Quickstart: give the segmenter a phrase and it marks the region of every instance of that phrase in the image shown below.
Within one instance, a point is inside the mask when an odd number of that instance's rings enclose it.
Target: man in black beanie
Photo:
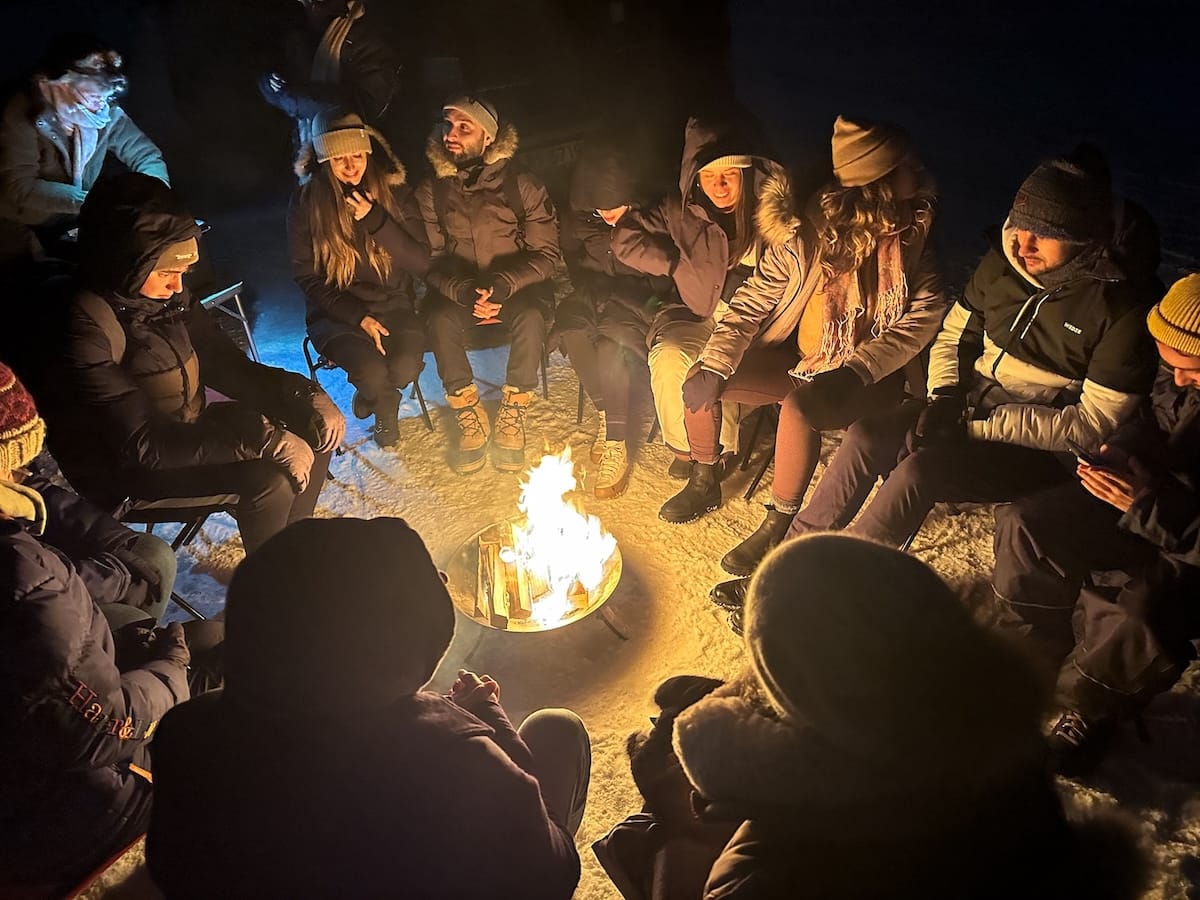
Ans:
[[[879,478],[887,479],[849,531],[895,547],[907,546],[936,502],[1005,502],[1073,478],[1074,448],[1094,449],[1134,413],[1149,392],[1155,372],[1155,350],[1144,325],[1145,309],[1153,302],[1144,279],[1130,280],[1113,259],[1113,197],[1106,171],[1063,156],[1041,163],[1021,184],[1004,227],[991,233],[992,246],[944,321],[930,351],[927,398],[915,399],[884,415],[864,417],[852,426],[808,503],[793,519],[788,536],[848,527]],[[714,587],[712,600],[740,614],[746,579]]]
[[[449,697],[425,691],[454,634],[454,605],[420,537],[402,519],[340,519],[297,522],[270,540],[237,568],[228,593],[227,690],[207,695],[162,723],[156,741],[156,804],[147,844],[149,872],[168,898],[349,896],[569,898],[581,872],[572,836],[581,821],[590,767],[590,745],[581,720],[566,710],[540,710],[514,731],[498,701],[499,685],[461,670]]]

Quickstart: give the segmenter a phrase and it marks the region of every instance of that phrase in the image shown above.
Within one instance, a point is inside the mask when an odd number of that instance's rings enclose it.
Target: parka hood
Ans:
[[[79,225],[79,279],[84,286],[105,297],[118,297],[137,301],[141,287],[164,250],[172,244],[191,238],[199,238],[201,233],[192,215],[166,184],[154,177],[136,173],[127,173],[97,183],[88,194],[80,212]]]
[[[481,161],[486,166],[513,158],[519,148],[519,136],[515,127],[509,122],[501,125],[496,138],[485,150]],[[428,139],[426,147],[426,156],[433,168],[436,178],[449,178],[457,174],[459,170],[458,164],[446,150],[442,142],[440,128],[435,129]]]

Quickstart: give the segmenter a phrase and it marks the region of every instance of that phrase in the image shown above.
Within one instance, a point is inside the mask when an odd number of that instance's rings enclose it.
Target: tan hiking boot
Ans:
[[[627,448],[625,441],[605,441],[604,451],[600,460],[598,475],[593,494],[600,499],[609,499],[617,497],[624,493],[628,485],[631,470],[629,465]]]
[[[590,450],[590,458],[593,463],[599,463],[603,457],[606,449],[607,439],[606,414],[604,410],[598,410],[598,426],[596,436]]]
[[[490,425],[486,411],[479,403],[478,389],[473,383],[455,393],[447,395],[448,404],[455,412],[459,431],[458,444],[452,454],[451,466],[461,474],[470,474],[482,468],[486,460],[486,453],[490,431]]]
[[[505,385],[502,389],[502,403],[497,413],[492,448],[493,464],[498,470],[508,472],[518,472],[523,470],[525,465],[525,417],[533,395],[533,391],[521,391],[510,385]]]

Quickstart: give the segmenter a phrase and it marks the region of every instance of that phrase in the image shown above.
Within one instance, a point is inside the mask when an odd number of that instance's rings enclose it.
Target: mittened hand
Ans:
[[[273,442],[274,446],[271,450],[271,458],[283,468],[296,492],[301,494],[307,488],[314,460],[313,448],[304,439],[287,430],[280,430]]]
[[[958,396],[944,395],[934,397],[921,412],[913,432],[913,449],[930,444],[949,442],[966,439],[965,404],[964,399]]]
[[[330,452],[341,443],[344,438],[346,427],[346,421],[344,415],[324,390],[315,392],[312,398],[313,416],[317,441],[314,449],[319,453]]]
[[[695,413],[711,409],[724,388],[724,379],[717,373],[700,367],[698,362],[683,383],[682,390],[684,405],[690,412]]]
[[[861,377],[852,367],[842,366],[837,368],[814,375],[810,382],[811,388],[819,393],[827,406],[835,409],[843,405],[856,393],[864,387],[864,383]]]
[[[191,657],[182,625],[177,622],[160,629],[155,629],[148,649],[151,659],[170,661],[184,668],[190,663]]]

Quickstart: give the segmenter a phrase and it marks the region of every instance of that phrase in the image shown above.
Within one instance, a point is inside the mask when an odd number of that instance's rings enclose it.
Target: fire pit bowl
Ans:
[[[620,580],[622,569],[621,551],[615,544],[603,565],[600,581],[589,590],[577,581],[564,591],[549,592],[549,585],[518,562],[513,551],[513,529],[526,526],[526,518],[519,516],[489,525],[463,542],[446,565],[449,591],[457,610],[482,626],[510,632],[537,632],[557,629],[583,618],[600,608],[609,598]]]

